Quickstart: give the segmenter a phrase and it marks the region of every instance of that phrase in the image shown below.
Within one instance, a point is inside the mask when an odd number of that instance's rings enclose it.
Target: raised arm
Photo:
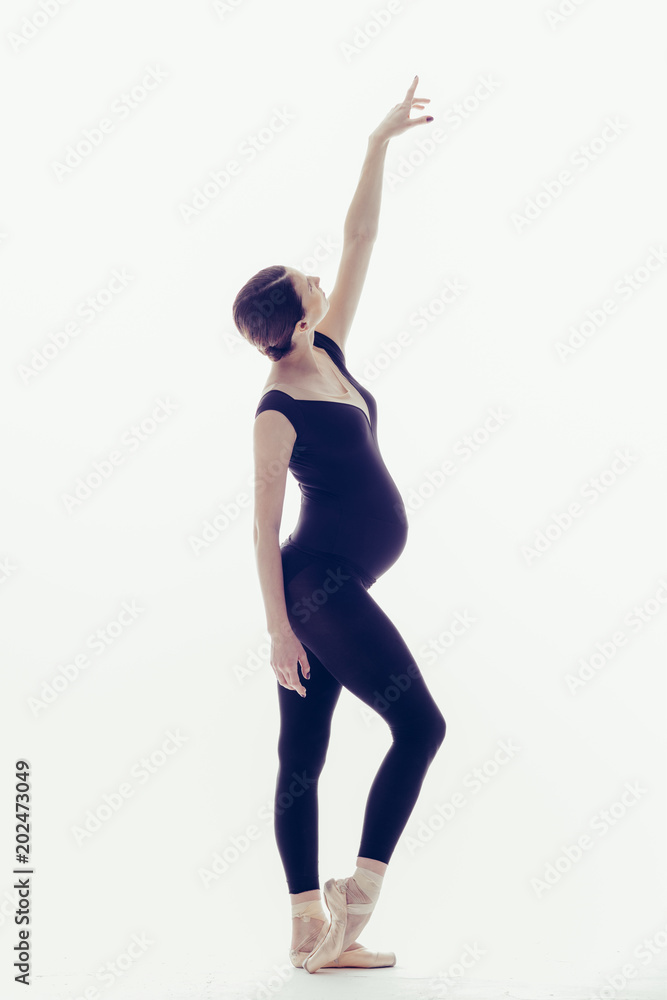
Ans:
[[[334,340],[344,352],[347,339],[356,312],[367,273],[373,246],[377,236],[386,150],[390,139],[412,127],[433,120],[430,116],[410,119],[411,108],[423,108],[429,98],[416,98],[414,94],[418,81],[416,76],[401,103],[394,106],[385,118],[369,136],[367,150],[358,184],[344,222],[344,237],[342,254],[334,287],[329,296],[330,308],[318,327],[319,331]]]

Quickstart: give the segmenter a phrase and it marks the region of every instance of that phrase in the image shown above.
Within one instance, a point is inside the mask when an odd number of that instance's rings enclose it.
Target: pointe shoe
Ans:
[[[373,968],[390,967],[396,965],[396,955],[392,952],[372,952],[362,946],[344,951],[335,959],[325,964],[320,968],[344,968],[348,967],[361,968]]]
[[[392,952],[372,952],[362,946],[355,949],[350,949],[341,953],[338,957],[324,964],[321,968],[373,968],[390,967],[396,965],[396,955]],[[298,968],[303,968],[303,963],[310,953],[290,950],[290,958],[293,965]]]
[[[348,967],[361,968],[373,968],[390,967],[396,965],[396,955],[392,952],[371,952],[361,944],[356,947],[344,951],[336,958],[324,964],[321,968],[344,968]],[[328,931],[329,923],[324,923],[311,950],[290,949],[289,955],[292,965],[297,968],[303,968],[305,961],[312,952],[316,950],[323,941]]]
[[[308,955],[303,963],[303,968],[310,973],[314,973],[329,963],[339,958],[342,949],[347,921],[347,879],[332,879],[325,883],[323,889],[324,898],[331,917],[331,921],[321,941]]]
[[[302,951],[291,948],[289,954],[290,960],[296,968],[302,968],[305,960],[311,952],[309,951]],[[314,950],[319,947],[327,933],[329,925],[325,923],[323,925],[312,950]]]

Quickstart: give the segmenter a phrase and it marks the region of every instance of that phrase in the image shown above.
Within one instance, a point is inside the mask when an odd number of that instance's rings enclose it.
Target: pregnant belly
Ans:
[[[298,523],[289,537],[293,543],[315,554],[322,553],[337,555],[345,564],[360,574],[368,587],[396,562],[406,545],[408,532],[407,517],[401,517],[399,511],[396,518],[388,520],[357,513],[351,513],[303,498]]]

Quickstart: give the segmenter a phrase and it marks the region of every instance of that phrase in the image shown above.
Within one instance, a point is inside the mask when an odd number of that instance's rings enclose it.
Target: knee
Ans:
[[[427,738],[434,754],[436,753],[444,741],[446,733],[446,722],[441,712],[437,711],[433,716],[427,728]]]
[[[322,771],[326,760],[328,747],[314,742],[298,748],[291,747],[279,747],[278,754],[279,764],[284,775],[292,772],[301,773],[306,770],[309,778],[318,778]]]
[[[447,726],[445,721],[444,716],[441,715],[440,731],[439,742],[439,746],[443,744],[446,733]]]
[[[410,719],[409,724],[401,725],[390,725],[394,739],[406,744],[418,750],[420,754],[425,753],[429,760],[433,758],[444,741],[446,730],[446,722],[441,712],[437,708],[433,711],[419,714]]]

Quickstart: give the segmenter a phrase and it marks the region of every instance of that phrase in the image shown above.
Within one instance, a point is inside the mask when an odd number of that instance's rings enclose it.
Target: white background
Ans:
[[[31,761],[34,870],[31,906],[33,996],[73,997],[287,997],[326,988],[352,996],[658,997],[665,986],[664,784],[665,494],[664,320],[667,237],[664,140],[665,58],[657,3],[561,3],[526,2],[280,3],[75,2],[46,6],[14,0],[3,4],[1,274],[3,328],[2,403],[2,835],[0,957],[3,996],[25,995],[13,980],[14,761]],[[318,276],[330,294],[340,257],[343,225],[371,132],[405,93],[415,73],[435,121],[390,140],[377,242],[346,352],[348,367],[376,396],[381,453],[410,509],[409,543],[399,561],[371,590],[407,640],[448,723],[447,735],[388,869],[380,902],[362,940],[367,947],[396,951],[398,966],[365,974],[324,970],[317,981],[288,965],[290,907],[269,813],[276,776],[277,701],[252,542],[252,423],[269,362],[238,336],[230,314],[235,293],[259,268],[282,262]],[[367,791],[389,743],[388,730],[345,690],[336,711],[328,761],[320,783],[321,880],[352,874]],[[74,504],[65,498],[114,450],[124,459]],[[113,127],[72,166],[56,166],[105,117]],[[226,185],[211,185],[188,220],[183,207],[232,159],[242,168]],[[281,537],[296,524],[299,493],[290,475]],[[151,70],[150,86],[123,115],[118,104]],[[423,486],[449,458],[455,471],[426,496]],[[563,851],[586,834],[590,847],[569,864]],[[475,622],[453,641],[449,629],[457,612]],[[597,314],[566,357],[559,349],[588,318]],[[587,679],[573,691],[567,682],[597,652]],[[123,966],[133,934],[152,943]],[[507,415],[493,434],[482,430],[491,408]],[[500,766],[492,762],[502,740],[519,748]],[[230,860],[226,871],[204,884],[217,854]],[[277,109],[292,117],[281,131],[266,131]],[[99,628],[112,640],[99,654],[88,643]],[[445,822],[441,809],[458,791],[464,802]],[[123,976],[100,978],[103,965],[121,960]],[[467,460],[459,444],[468,433],[480,446]],[[90,322],[78,310],[90,295],[99,310]],[[251,161],[241,151],[261,133],[261,149]],[[475,946],[482,955],[464,971],[458,961]],[[443,306],[447,281],[466,290]],[[468,776],[477,767],[486,780],[475,792]],[[137,610],[114,629],[124,601]],[[126,280],[105,294],[115,268]],[[554,522],[578,501],[579,517]],[[626,783],[641,790],[622,805]],[[553,183],[569,168],[571,184]]]

